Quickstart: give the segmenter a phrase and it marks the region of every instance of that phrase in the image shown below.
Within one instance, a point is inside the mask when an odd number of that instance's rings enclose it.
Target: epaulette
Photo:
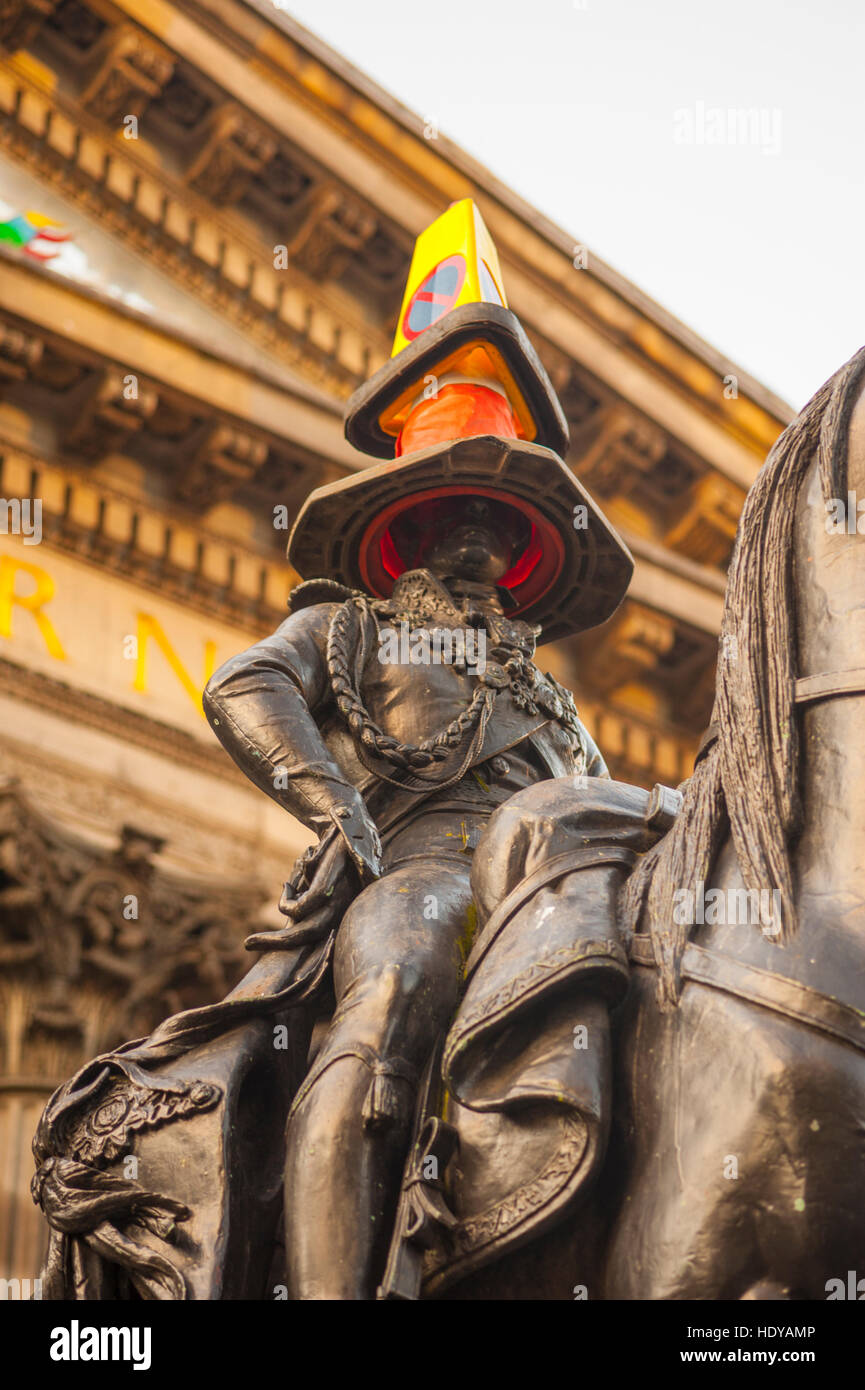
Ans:
[[[358,595],[359,591],[332,579],[324,578],[314,578],[303,582],[293,588],[289,595],[287,603],[291,613],[295,613],[305,608],[324,603],[340,603]]]

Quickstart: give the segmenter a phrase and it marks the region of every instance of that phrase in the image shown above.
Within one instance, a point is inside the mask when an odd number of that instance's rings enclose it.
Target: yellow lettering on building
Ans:
[[[208,638],[204,645],[204,670],[201,686],[197,686],[180,660],[158,620],[146,613],[138,612],[137,617],[137,655],[133,689],[144,694],[147,690],[147,663],[149,639],[154,641],[200,714],[204,717],[201,701],[202,691],[213,672],[215,664],[216,643]]]
[[[50,655],[59,660],[66,660],[66,654],[49,617],[41,610],[55,595],[54,579],[43,569],[33,564],[4,555],[0,559],[0,636],[13,638],[13,606],[18,606],[31,614],[37,625]],[[19,571],[28,576],[36,583],[32,593],[22,594],[16,592],[16,582]]]

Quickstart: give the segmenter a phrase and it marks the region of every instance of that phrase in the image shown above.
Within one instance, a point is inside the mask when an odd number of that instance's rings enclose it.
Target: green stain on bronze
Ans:
[[[472,900],[467,907],[464,916],[462,930],[458,938],[458,942],[463,970],[470,952],[473,940],[477,927],[477,909],[475,904]]]
[[[471,849],[469,845],[469,835],[466,827],[465,820],[460,823],[459,835],[452,831],[445,831],[445,838],[459,838],[461,842],[460,852],[466,853],[470,853]]]
[[[450,1094],[446,1086],[442,1085],[441,1108],[441,1118],[447,1122],[449,1120]]]

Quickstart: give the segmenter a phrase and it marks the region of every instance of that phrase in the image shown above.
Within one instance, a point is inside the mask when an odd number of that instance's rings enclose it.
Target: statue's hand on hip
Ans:
[[[320,940],[339,925],[343,915],[361,886],[381,875],[381,845],[377,830],[361,800],[355,808],[340,808],[329,813],[329,826],[317,844],[305,852],[291,881],[286,882],[278,909],[291,920],[291,925],[281,930],[254,934],[245,941],[246,949],[290,949]]]
[[[362,798],[358,796],[355,802],[338,806],[329,812],[329,819],[338,832],[342,843],[356,869],[363,885],[381,876],[381,864],[382,846],[376,826],[369,814]]]

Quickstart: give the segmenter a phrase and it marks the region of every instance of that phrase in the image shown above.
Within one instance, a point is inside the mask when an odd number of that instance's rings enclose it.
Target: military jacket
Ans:
[[[292,615],[272,634],[224,664],[207,685],[203,704],[212,729],[248,777],[301,821],[313,828],[361,795],[382,832],[426,800],[443,796],[434,781],[418,789],[422,777],[410,778],[412,790],[401,790],[395,770],[366,753],[333,696],[333,620],[342,604],[356,602],[365,625],[366,648],[357,680],[369,718],[392,738],[415,746],[430,738],[467,708],[479,681],[495,691],[494,705],[470,769],[519,748],[524,764],[536,769],[535,780],[584,772],[594,776],[608,776],[603,759],[577,713],[572,697],[550,675],[542,676],[531,660],[537,630],[509,620],[475,595],[456,597],[426,570],[398,578],[390,601],[375,601],[326,581],[311,581],[295,591]],[[485,660],[472,665],[460,660],[413,660],[419,631],[435,633],[469,629],[484,634]],[[456,746],[441,775],[460,765],[461,748]],[[390,634],[395,634],[397,659],[383,659]]]

